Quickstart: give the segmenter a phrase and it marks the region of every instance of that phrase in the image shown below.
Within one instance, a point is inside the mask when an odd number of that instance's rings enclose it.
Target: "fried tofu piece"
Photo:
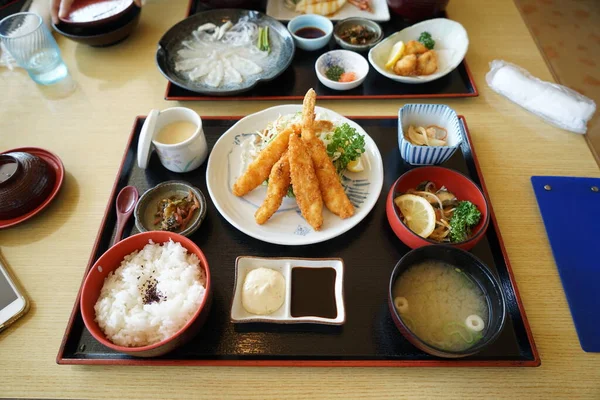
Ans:
[[[436,72],[438,68],[438,60],[436,52],[432,50],[418,56],[417,61],[417,65],[416,69],[417,71],[417,75],[430,75]]]
[[[414,54],[410,54],[403,57],[397,61],[393,68],[394,73],[401,76],[412,76],[416,75],[417,71],[417,56]]]
[[[407,55],[413,54],[417,55],[425,53],[430,50],[420,42],[418,41],[413,40],[406,43],[405,48],[404,54]]]

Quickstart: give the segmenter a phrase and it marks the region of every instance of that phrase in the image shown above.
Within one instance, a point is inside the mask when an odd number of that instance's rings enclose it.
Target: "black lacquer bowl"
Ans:
[[[401,258],[393,270],[388,291],[388,304],[392,318],[398,329],[407,340],[416,347],[425,352],[438,357],[453,358],[465,357],[477,353],[496,340],[504,328],[506,316],[505,303],[499,281],[484,263],[472,254],[458,248],[445,245],[432,245],[418,248],[411,251]],[[413,333],[403,321],[394,305],[393,289],[395,283],[402,274],[413,265],[418,264],[425,261],[439,261],[458,267],[478,285],[486,298],[488,307],[488,320],[482,333],[483,337],[469,348],[461,351],[451,351],[438,348],[426,342]]]
[[[291,35],[285,26],[278,21],[260,12],[236,9],[217,9],[197,13],[176,24],[159,40],[156,56],[156,62],[161,73],[174,84],[191,91],[208,95],[223,96],[238,94],[250,90],[262,82],[273,80],[289,67],[295,54],[295,45]],[[269,27],[269,38],[271,49],[269,56],[275,59],[270,63],[271,67],[255,75],[244,79],[239,85],[233,86],[229,85],[222,88],[208,86],[199,82],[195,82],[189,79],[182,73],[175,70],[175,62],[178,50],[182,48],[182,42],[189,39],[193,31],[202,25],[208,23],[212,23],[219,26],[228,21],[235,23],[242,17],[247,17],[258,25]]]
[[[34,209],[42,203],[48,196],[52,190],[55,182],[55,175],[45,161],[35,155],[24,152],[13,152],[0,155],[0,220],[16,218]]]
[[[116,18],[102,24],[90,26],[82,26],[60,22],[52,25],[54,30],[64,36],[76,42],[94,47],[104,47],[116,44],[121,42],[131,35],[137,26],[141,15],[141,7],[133,6],[128,9]]]

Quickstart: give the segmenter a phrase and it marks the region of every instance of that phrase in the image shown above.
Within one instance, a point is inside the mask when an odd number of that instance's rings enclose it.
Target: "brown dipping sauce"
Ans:
[[[326,35],[324,31],[318,28],[314,27],[305,27],[295,31],[295,35],[296,35],[303,38],[309,39],[313,39],[322,37]]]
[[[305,317],[307,316],[334,319],[337,317],[337,308],[335,296],[335,287],[336,273],[335,269],[330,267],[322,268],[294,267],[292,269],[291,294],[291,313],[292,317]]]

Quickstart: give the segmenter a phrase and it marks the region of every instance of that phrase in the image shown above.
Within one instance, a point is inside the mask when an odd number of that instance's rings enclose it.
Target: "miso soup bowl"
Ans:
[[[396,264],[390,279],[388,291],[388,304],[392,318],[396,326],[405,339],[422,351],[434,356],[446,358],[458,358],[465,357],[475,354],[494,342],[503,330],[506,317],[505,302],[499,281],[488,267],[479,259],[470,253],[454,247],[443,245],[432,245],[415,249],[409,252]],[[459,268],[472,279],[482,291],[486,299],[488,308],[488,320],[482,333],[483,337],[471,347],[461,351],[449,351],[434,346],[424,341],[414,334],[402,320],[394,305],[393,289],[396,282],[410,267],[428,261],[444,262]]]
[[[131,236],[119,242],[105,252],[90,269],[82,288],[80,300],[80,306],[83,320],[87,329],[98,342],[115,351],[138,357],[156,357],[167,353],[188,342],[200,331],[208,316],[212,301],[211,277],[208,263],[201,249],[189,239],[176,233],[164,231],[148,231]],[[200,267],[204,270],[206,277],[205,295],[199,307],[188,322],[172,336],[154,344],[136,347],[128,347],[116,345],[109,340],[103,332],[96,321],[94,307],[98,299],[105,280],[109,273],[117,269],[120,265],[125,256],[137,250],[141,250],[151,239],[154,243],[161,244],[170,240],[181,244],[188,252],[196,255],[200,261]]]

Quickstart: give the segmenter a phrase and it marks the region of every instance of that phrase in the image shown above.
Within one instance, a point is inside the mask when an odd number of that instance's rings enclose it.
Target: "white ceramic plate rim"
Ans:
[[[369,51],[368,55],[368,59],[371,65],[381,74],[395,81],[412,84],[418,84],[430,82],[436,80],[445,76],[457,68],[459,64],[463,61],[468,49],[469,43],[468,35],[462,25],[455,21],[444,18],[438,18],[421,22],[410,26],[385,38]],[[414,77],[400,76],[389,72],[377,64],[373,57],[373,53],[381,46],[391,41],[395,41],[407,31],[415,30],[420,32],[427,29],[426,27],[439,22],[441,20],[445,24],[451,23],[456,25],[455,29],[461,29],[465,32],[466,41],[463,45],[455,47],[455,50],[462,50],[460,57],[456,57],[454,62],[448,66],[443,71],[439,71],[431,75]]]
[[[376,12],[372,13],[360,10],[356,7],[350,4],[346,4],[332,16],[328,16],[330,20],[335,21],[341,20],[352,17],[359,17],[368,19],[374,21],[385,22],[390,20],[390,13],[386,0],[372,0],[372,4]],[[268,0],[266,10],[266,14],[281,21],[288,21],[301,14],[287,8],[284,3],[284,0]]]
[[[364,219],[374,207],[381,193],[383,182],[383,163],[381,155],[374,141],[361,126],[333,111],[317,106],[315,111],[320,114],[326,113],[329,117],[349,124],[365,137],[365,149],[369,156],[369,162],[371,166],[371,173],[368,178],[369,182],[369,189],[368,196],[352,217],[343,220],[336,217],[334,224],[324,225],[322,229],[303,236],[299,235],[285,235],[280,232],[273,232],[272,236],[266,236],[259,231],[258,226],[253,220],[250,226],[243,225],[225,210],[221,203],[223,200],[217,197],[216,186],[229,183],[227,182],[214,182],[215,178],[211,171],[220,167],[227,166],[227,155],[232,147],[231,143],[236,134],[250,133],[264,128],[267,123],[275,119],[280,115],[292,114],[302,110],[302,105],[282,105],[269,108],[242,118],[224,133],[215,144],[209,156],[206,174],[206,181],[209,194],[215,206],[221,215],[232,225],[240,231],[252,237],[265,242],[274,244],[298,246],[323,242],[338,236],[350,230]],[[323,214],[330,213],[324,206]],[[231,198],[242,200],[230,193]],[[268,227],[269,221],[261,227]],[[245,128],[249,124],[253,128]]]

